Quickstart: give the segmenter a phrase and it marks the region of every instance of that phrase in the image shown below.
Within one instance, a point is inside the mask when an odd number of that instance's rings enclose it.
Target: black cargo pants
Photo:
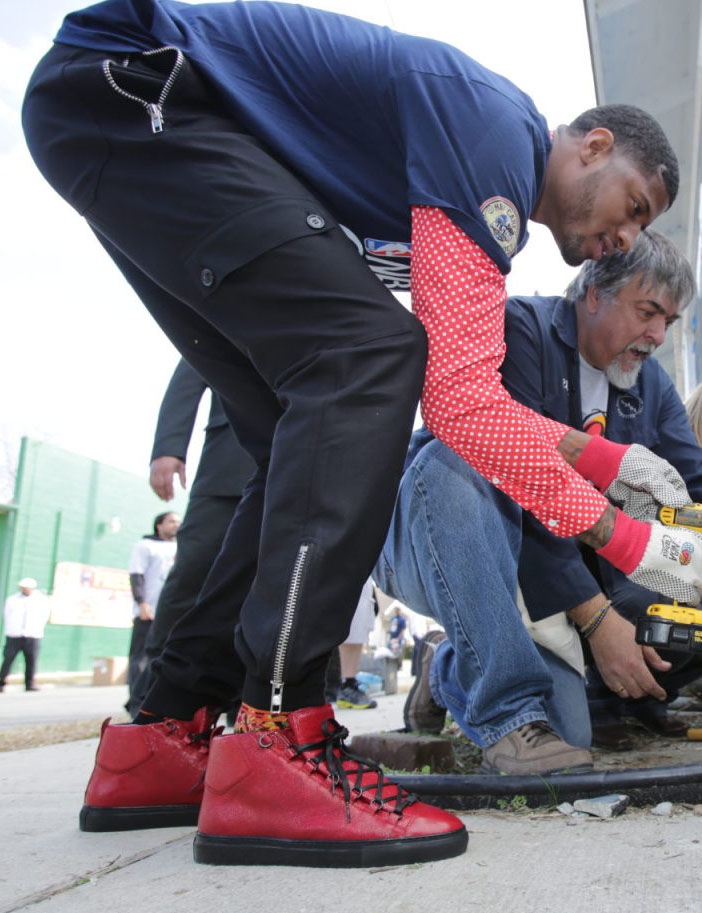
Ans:
[[[176,625],[157,665],[158,679],[145,704],[152,711],[181,717],[206,701],[228,701],[240,693],[253,706],[292,709],[322,702],[327,655],[346,637],[363,582],[369,576],[389,522],[423,378],[426,344],[422,327],[374,277],[328,211],[304,185],[212,101],[213,94],[190,65],[172,50],[115,61],[105,69],[106,54],[58,45],[40,62],[27,91],[22,119],[30,151],[45,177],[84,217],[158,323],[186,359],[220,396],[239,439],[259,468],[248,487],[196,606]],[[147,103],[156,100],[168,82],[172,84],[163,106],[163,131],[154,133]]]

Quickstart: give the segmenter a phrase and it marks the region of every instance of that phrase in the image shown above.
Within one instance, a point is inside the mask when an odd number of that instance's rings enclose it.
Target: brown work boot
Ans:
[[[592,759],[589,750],[572,746],[561,739],[542,721],[528,723],[509,733],[490,746],[483,748],[481,769],[481,773],[524,775],[535,775],[585,771],[592,768]]]
[[[446,639],[445,632],[438,630],[429,631],[422,639],[418,657],[418,671],[411,689],[406,700],[403,713],[406,730],[419,732],[436,734],[441,733],[445,725],[447,708],[442,707],[435,702],[430,688],[430,668],[438,646]]]

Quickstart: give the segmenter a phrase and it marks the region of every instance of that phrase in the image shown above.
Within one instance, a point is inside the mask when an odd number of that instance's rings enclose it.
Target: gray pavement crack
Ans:
[[[166,848],[192,840],[192,834],[187,834],[167,841],[156,847],[127,856],[119,856],[104,866],[72,877],[66,881],[48,886],[39,891],[14,900],[7,906],[0,908],[0,913],[17,913],[27,908],[92,882],[96,883],[100,878],[125,868],[156,855]]]

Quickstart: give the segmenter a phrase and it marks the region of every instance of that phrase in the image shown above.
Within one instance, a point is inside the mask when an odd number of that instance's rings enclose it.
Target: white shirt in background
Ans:
[[[138,542],[132,550],[129,561],[128,574],[141,574],[144,578],[144,599],[155,611],[159,596],[167,576],[175,560],[177,545],[176,539],[166,540],[150,537],[145,537]],[[140,614],[139,604],[133,602],[133,617],[137,618]]]
[[[6,637],[15,637],[42,638],[44,634],[44,628],[49,619],[50,609],[49,601],[45,595],[36,589],[30,595],[25,595],[19,592],[7,598],[4,608],[4,632]]]

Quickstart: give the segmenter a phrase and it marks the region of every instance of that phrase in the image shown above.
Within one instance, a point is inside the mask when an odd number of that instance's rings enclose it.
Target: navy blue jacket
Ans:
[[[370,267],[393,288],[409,288],[410,206],[439,206],[507,274],[512,258],[526,243],[528,221],[540,194],[551,143],[546,122],[530,98],[510,82],[448,44],[407,35],[356,19],[289,3],[243,2],[191,4],[170,0],[110,0],[67,15],[56,39],[59,43],[120,54],[168,45],[178,47],[212,87],[219,103],[305,182],[356,237]]]
[[[582,428],[576,311],[572,302],[560,297],[512,297],[507,302],[505,335],[507,351],[502,369],[503,383],[514,398],[535,411],[574,428]],[[636,610],[623,612],[630,617],[655,600],[650,592],[633,584],[606,562],[593,557],[602,581],[601,586],[588,568],[575,539],[556,539],[530,514],[523,512],[524,537],[519,569],[520,586],[531,617],[535,620],[572,608],[604,590],[620,609],[637,605]],[[674,465],[683,477],[693,500],[702,501],[702,450],[696,443],[682,402],[670,378],[654,357],[645,361],[635,385],[625,392],[610,385],[605,437],[621,444],[640,443]]]

